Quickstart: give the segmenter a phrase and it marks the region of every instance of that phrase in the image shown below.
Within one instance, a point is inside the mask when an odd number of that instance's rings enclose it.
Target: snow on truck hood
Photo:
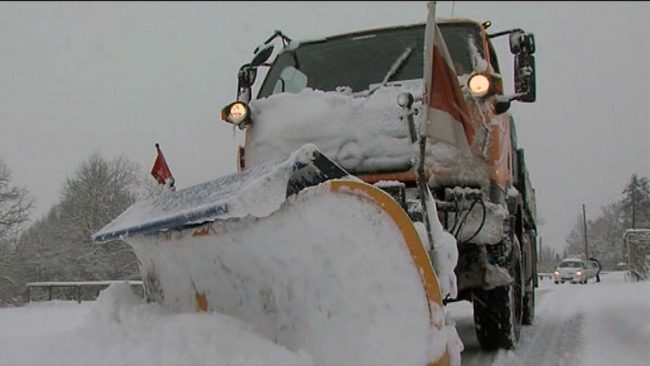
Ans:
[[[245,151],[245,167],[252,167],[286,156],[306,143],[315,144],[322,153],[353,174],[367,174],[408,171],[413,165],[413,161],[418,154],[410,140],[406,123],[402,118],[404,112],[397,102],[400,93],[409,92],[417,99],[422,95],[422,79],[389,83],[369,95],[358,96],[348,92],[331,91],[327,92],[308,88],[298,93],[281,93],[250,102],[252,124],[247,132]],[[486,163],[479,157],[465,156],[453,145],[440,141],[429,139],[426,150],[425,168],[431,173],[429,185],[475,183],[479,180],[487,180],[488,175]],[[475,142],[477,151],[483,151],[484,147],[480,146],[487,132],[478,128]],[[424,113],[414,115],[416,130],[420,124]],[[464,91],[467,103],[479,103],[468,93]],[[420,109],[421,101],[415,101],[414,108]],[[467,76],[458,77],[461,85]]]

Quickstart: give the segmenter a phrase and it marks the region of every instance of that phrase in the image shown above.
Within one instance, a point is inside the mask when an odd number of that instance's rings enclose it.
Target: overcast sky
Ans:
[[[0,157],[13,172],[13,183],[27,188],[36,199],[35,218],[40,218],[58,200],[62,185],[94,151],[109,159],[122,155],[150,170],[155,157],[154,144],[159,141],[180,189],[235,172],[235,149],[242,136],[220,120],[219,110],[235,98],[237,69],[251,58],[253,49],[279,28],[294,40],[309,39],[374,27],[426,21],[426,2],[291,2],[0,2]],[[532,104],[514,103],[511,109],[518,127],[519,145],[525,149],[530,173],[536,188],[543,244],[557,248],[564,246],[565,239],[585,204],[588,218],[597,216],[602,205],[615,201],[632,172],[650,177],[650,2],[514,2],[438,2],[438,17],[458,16],[493,21],[491,32],[519,27],[536,34],[537,102]],[[512,91],[512,60],[505,38],[495,40],[507,91]]]

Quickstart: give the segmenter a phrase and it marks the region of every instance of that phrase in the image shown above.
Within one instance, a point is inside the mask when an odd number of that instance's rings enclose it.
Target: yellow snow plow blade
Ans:
[[[438,282],[415,226],[404,211],[389,194],[376,187],[351,177],[344,179],[330,179],[287,196],[277,209],[263,215],[222,219],[153,232],[148,224],[137,226],[148,230],[143,234],[131,234],[122,236],[134,249],[138,259],[147,296],[173,311],[220,312],[244,322],[255,332],[292,351],[307,353],[317,365],[446,365],[450,362],[447,350],[456,330],[446,324]],[[146,211],[141,207],[130,211]]]

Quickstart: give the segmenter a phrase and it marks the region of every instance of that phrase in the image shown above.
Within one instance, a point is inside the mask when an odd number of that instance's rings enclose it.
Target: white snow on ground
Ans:
[[[98,301],[78,303],[70,301],[37,302],[18,308],[0,308],[0,365],[277,365],[313,365],[309,354],[291,352],[253,333],[247,325],[223,314],[169,313],[155,304],[144,304],[124,287],[114,285],[102,292]],[[471,304],[464,302],[449,305],[450,312],[456,322],[466,347],[461,356],[463,366],[478,365],[507,366],[521,365],[634,366],[646,365],[650,357],[650,282],[625,283],[621,272],[605,273],[600,283],[554,285],[551,280],[543,280],[538,291],[537,315],[534,326],[523,327],[521,346],[517,351],[480,352],[468,323],[471,319]]]
[[[0,365],[234,365],[313,365],[309,355],[291,352],[250,331],[247,325],[225,315],[189,313],[169,313],[155,304],[145,304],[131,293],[128,286],[113,285],[102,292],[98,301],[79,304],[73,302],[57,301],[42,303],[33,303],[23,307],[0,310]]]

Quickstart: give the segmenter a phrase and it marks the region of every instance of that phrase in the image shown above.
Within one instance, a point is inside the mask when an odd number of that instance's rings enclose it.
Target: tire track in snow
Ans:
[[[562,285],[556,286],[544,282],[536,291],[536,317],[533,325],[522,327],[519,345],[515,350],[487,352],[481,350],[474,332],[472,314],[472,305],[467,302],[451,304],[450,315],[456,322],[456,327],[465,347],[461,355],[461,366],[521,366],[525,365],[548,366],[582,366],[584,315],[578,312],[580,299],[581,288],[574,285]]]
[[[581,344],[584,318],[581,314],[564,321],[558,320],[538,322],[531,327],[522,328],[522,336],[520,340],[520,348],[514,352],[517,363],[512,365],[562,366],[581,366],[582,342]],[[507,362],[502,365],[511,365]]]

